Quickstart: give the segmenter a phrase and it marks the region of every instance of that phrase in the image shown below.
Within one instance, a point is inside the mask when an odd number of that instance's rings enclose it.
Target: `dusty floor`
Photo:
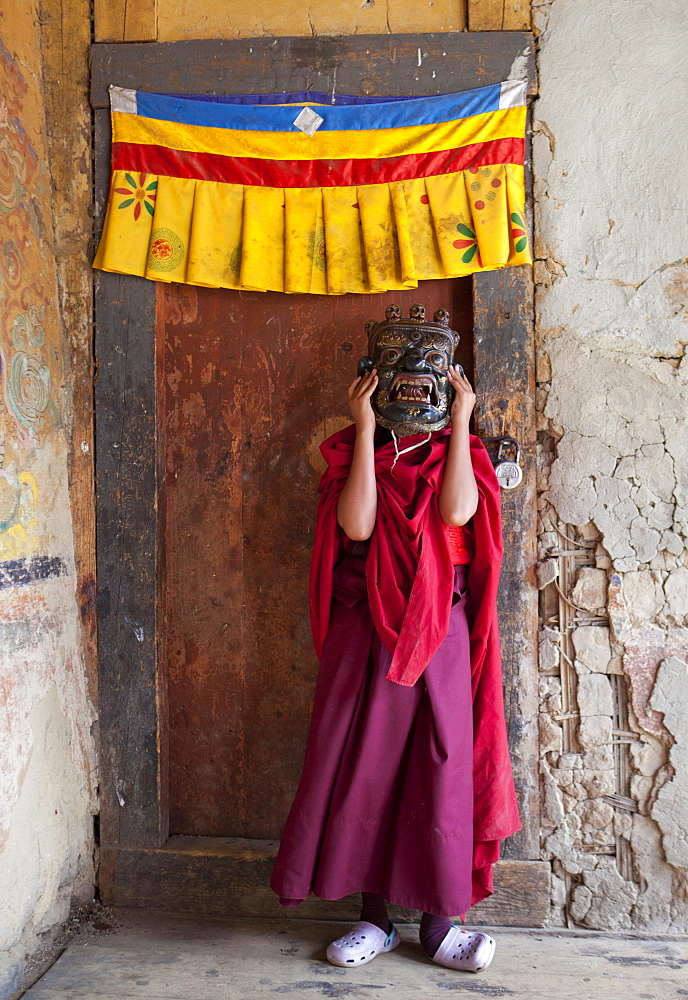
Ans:
[[[282,995],[288,998],[408,998],[445,997],[446,991],[478,997],[509,997],[517,1000],[661,1000],[688,996],[688,939],[611,936],[551,931],[497,930],[498,952],[490,968],[481,974],[455,973],[435,965],[423,957],[417,942],[417,928],[402,927],[403,942],[399,949],[357,970],[336,969],[324,960],[327,941],[343,932],[345,926],[313,921],[238,920],[231,923],[115,912],[111,929],[101,922],[97,933],[83,933],[74,939],[52,968],[24,995],[29,1000],[221,1000],[255,1000]]]

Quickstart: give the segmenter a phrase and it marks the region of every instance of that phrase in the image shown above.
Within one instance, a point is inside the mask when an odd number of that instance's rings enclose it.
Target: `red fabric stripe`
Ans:
[[[510,138],[465,146],[450,150],[377,159],[286,161],[233,157],[216,154],[181,151],[161,146],[116,142],[113,147],[113,169],[124,169],[166,176],[258,186],[281,187],[324,187],[382,183],[450,173],[491,164],[511,163],[524,164],[524,139]]]

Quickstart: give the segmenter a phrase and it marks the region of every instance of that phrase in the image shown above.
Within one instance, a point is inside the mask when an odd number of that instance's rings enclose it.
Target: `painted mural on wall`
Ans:
[[[35,464],[37,449],[45,435],[60,423],[50,392],[55,382],[57,354],[46,339],[46,322],[55,320],[55,291],[53,274],[47,260],[41,201],[49,195],[45,171],[22,123],[27,85],[12,57],[0,46],[0,268],[0,571],[0,585],[26,576],[28,559],[37,575],[43,575],[38,567],[46,561],[41,549],[40,514],[41,484]]]
[[[88,136],[82,123],[86,120],[86,94],[76,86],[85,65],[89,34],[88,3],[80,0],[59,5],[60,17],[47,17],[41,0],[3,5],[0,21],[0,68],[0,693],[0,997],[18,994],[25,984],[29,956],[50,946],[52,932],[66,921],[72,901],[87,902],[93,897],[93,813],[97,812],[97,775],[92,732],[94,713],[89,699],[83,653],[81,621],[75,590],[73,530],[69,493],[70,445],[67,420],[73,383],[70,335],[78,323],[88,331],[88,283],[72,279],[73,264],[87,237],[74,223],[74,193],[62,179],[77,172],[79,194],[88,182]],[[59,70],[61,107],[57,107],[51,87]],[[59,289],[66,288],[71,328],[66,321]]]

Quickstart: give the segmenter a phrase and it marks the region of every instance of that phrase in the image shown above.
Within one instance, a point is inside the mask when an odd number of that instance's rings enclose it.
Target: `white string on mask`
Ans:
[[[431,438],[431,432],[421,441],[404,449],[399,450],[397,437],[394,431],[391,431],[395,448],[395,457],[391,469],[393,471],[398,461],[399,457],[416,449],[428,442]]]

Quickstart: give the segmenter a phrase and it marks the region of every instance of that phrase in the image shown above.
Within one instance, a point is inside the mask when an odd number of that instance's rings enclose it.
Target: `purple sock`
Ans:
[[[451,919],[447,917],[437,916],[423,911],[419,932],[419,936],[421,945],[426,954],[431,958],[434,956],[447,933],[452,925]]]
[[[391,929],[391,924],[388,916],[386,902],[384,898],[376,893],[368,892],[363,892],[361,913],[359,919],[373,924],[379,927],[384,933],[388,934]]]

